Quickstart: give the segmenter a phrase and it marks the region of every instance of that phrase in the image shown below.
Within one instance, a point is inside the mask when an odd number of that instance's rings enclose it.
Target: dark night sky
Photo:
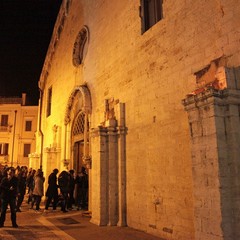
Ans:
[[[39,93],[38,86],[38,82],[51,37],[58,10],[62,1],[60,0],[0,0],[0,83],[0,96],[17,96],[21,97],[22,92],[27,93],[27,97],[31,104],[38,104]]]

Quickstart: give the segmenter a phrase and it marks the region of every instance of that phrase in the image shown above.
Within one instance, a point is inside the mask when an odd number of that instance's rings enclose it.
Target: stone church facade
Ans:
[[[36,156],[31,159],[32,164],[41,165],[46,176],[55,168],[80,170],[82,166],[87,168],[89,176],[89,209],[92,215],[91,222],[101,226],[128,226],[167,239],[202,239],[207,240],[240,239],[239,215],[240,199],[240,120],[240,6],[238,0],[224,1],[154,0],[130,1],[90,0],[86,1],[64,0],[60,9],[39,82],[39,86],[41,93],[39,110],[40,114]]]

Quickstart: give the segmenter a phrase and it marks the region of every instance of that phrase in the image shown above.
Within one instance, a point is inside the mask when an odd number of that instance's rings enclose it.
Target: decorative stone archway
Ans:
[[[73,146],[75,130],[80,135],[84,135],[84,148],[83,161],[87,167],[92,169],[89,172],[89,209],[92,213],[92,217],[91,222],[98,225],[123,226],[127,226],[126,217],[126,139],[125,112],[125,104],[113,99],[106,99],[105,104],[104,121],[98,127],[94,128],[91,126],[90,134],[86,131],[90,128],[87,124],[92,110],[91,105],[91,99],[89,90],[85,84],[74,88],[68,100],[65,116],[65,125],[66,129],[65,144],[65,150],[70,149],[74,152]],[[70,159],[73,159],[73,155],[65,153],[66,159],[71,163]],[[89,152],[86,144],[89,138]]]
[[[85,85],[79,85],[74,88],[69,97],[66,109],[64,121],[65,125],[65,141],[64,154],[64,158],[63,162],[65,166],[72,165],[74,164],[72,163],[71,165],[71,159],[73,158],[71,150],[73,150],[72,133],[72,128],[76,118],[80,115],[78,114],[81,113],[84,115],[83,138],[84,149],[83,154],[83,159],[85,164],[89,169],[91,166],[91,160],[90,153],[88,150],[87,141],[88,130],[89,116],[91,113],[91,97],[90,92],[87,86]]]
[[[80,85],[75,87],[69,97],[65,114],[65,125],[67,125],[71,120],[71,114],[72,108],[76,99],[76,95],[80,92],[82,96],[82,105],[80,106],[83,112],[87,113],[85,114],[90,114],[91,112],[91,99],[90,92],[87,86],[85,85]]]

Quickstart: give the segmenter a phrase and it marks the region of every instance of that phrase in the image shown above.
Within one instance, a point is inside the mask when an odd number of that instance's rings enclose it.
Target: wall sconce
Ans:
[[[91,169],[91,162],[92,164],[91,156],[83,156],[83,158],[82,158],[84,165],[85,163],[86,168]]]
[[[70,159],[64,159],[62,160],[64,167],[68,167],[70,163]]]

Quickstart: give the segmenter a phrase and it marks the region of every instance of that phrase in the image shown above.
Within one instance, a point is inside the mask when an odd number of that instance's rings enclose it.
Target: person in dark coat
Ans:
[[[34,183],[34,178],[36,171],[35,169],[32,169],[29,173],[27,177],[26,184],[28,188],[28,198],[27,203],[29,204],[32,200],[33,193]]]
[[[70,210],[72,209],[72,205],[75,203],[74,199],[74,195],[75,183],[74,170],[70,170],[69,173],[69,194],[68,209]]]
[[[7,176],[7,170],[4,166],[4,168],[0,170],[0,184],[2,180],[2,179]],[[1,207],[1,197],[0,199],[0,209]],[[1,187],[0,189],[0,195],[1,193]]]
[[[17,203],[16,210],[17,212],[21,212],[20,208],[22,204],[26,191],[26,173],[24,169],[21,169],[18,174],[17,176],[18,180],[18,186],[17,191],[18,189],[17,199]]]
[[[58,169],[54,169],[52,173],[49,175],[48,180],[48,187],[46,192],[47,202],[46,200],[45,210],[48,210],[50,204],[53,199],[53,210],[56,210],[58,199],[58,188],[57,179]]]
[[[86,209],[88,205],[88,175],[85,168],[83,167],[82,166],[81,172],[79,172],[76,178],[77,190],[77,196],[76,200],[77,206],[77,210],[82,209]]]
[[[7,170],[7,176],[3,177],[3,178],[0,184],[1,194],[1,199],[2,203],[1,207],[0,226],[1,227],[3,227],[5,221],[8,204],[10,205],[11,216],[12,226],[15,228],[19,227],[18,226],[16,222],[16,204],[17,190],[18,180],[16,176],[15,175],[15,171],[12,167]]]
[[[61,172],[58,178],[58,182],[62,197],[61,210],[61,211],[66,212],[68,211],[66,209],[69,198],[69,185],[70,177],[68,172],[64,170],[64,171]]]

